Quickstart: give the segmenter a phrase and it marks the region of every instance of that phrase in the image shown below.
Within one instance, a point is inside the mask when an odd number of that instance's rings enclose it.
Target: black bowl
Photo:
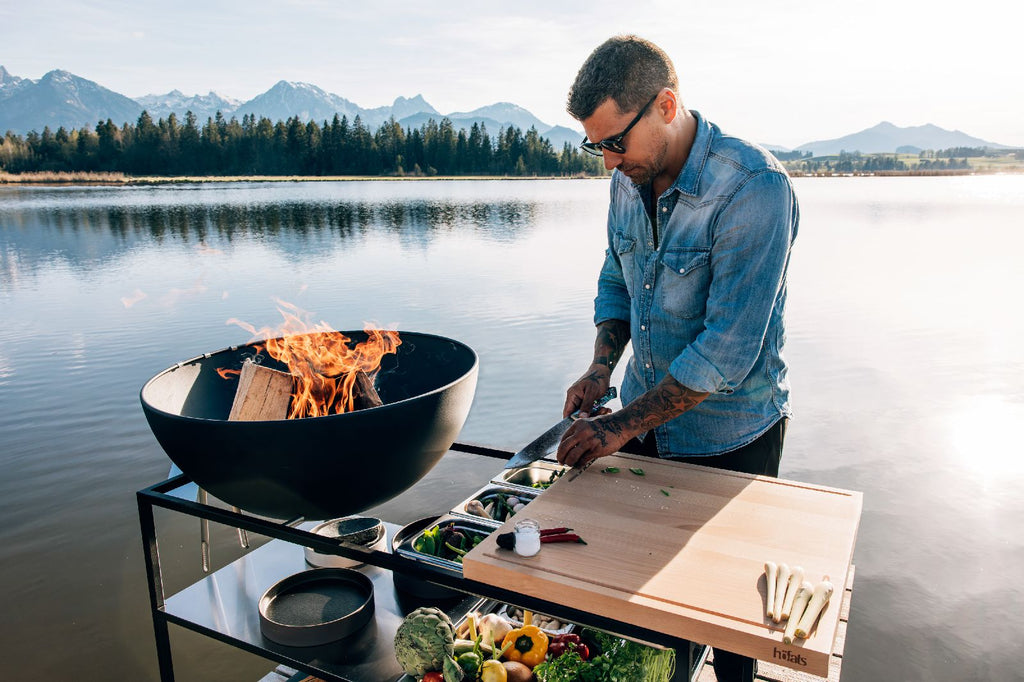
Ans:
[[[157,439],[172,461],[202,488],[223,501],[253,513],[274,518],[326,519],[358,513],[402,493],[428,473],[455,441],[469,413],[477,384],[478,357],[471,348],[453,339],[413,332],[398,332],[402,343],[395,354],[385,356],[375,383],[384,405],[325,417],[271,421],[227,421],[237,385],[237,375],[225,380],[215,371],[219,368],[238,370],[244,360],[258,354],[257,344],[229,348],[179,363],[155,376],[141,388],[140,398],[147,419]],[[276,370],[286,368],[264,354],[261,363]],[[342,332],[357,342],[367,339],[364,332]]]

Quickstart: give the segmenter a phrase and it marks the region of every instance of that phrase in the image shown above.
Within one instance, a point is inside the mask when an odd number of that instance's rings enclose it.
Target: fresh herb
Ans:
[[[673,675],[675,667],[675,651],[670,649],[656,649],[587,628],[581,636],[583,641],[594,645],[590,647],[591,652],[598,651],[590,660],[584,661],[577,651],[568,649],[560,656],[540,664],[533,670],[539,682],[669,682]]]
[[[619,473],[620,469],[617,467],[610,466],[603,469],[602,468],[602,473],[606,473],[610,474]]]
[[[663,489],[661,489],[661,493],[667,497],[671,494],[667,491]]]
[[[546,489],[549,487],[559,478],[565,473],[566,469],[562,469],[558,470],[553,470],[547,481],[535,482],[531,484],[531,488]]]
[[[628,470],[634,474],[640,476],[644,476],[645,474],[644,470],[641,468],[631,468]]]

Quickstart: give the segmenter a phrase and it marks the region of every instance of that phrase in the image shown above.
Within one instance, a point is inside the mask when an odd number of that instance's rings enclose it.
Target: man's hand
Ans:
[[[607,367],[596,363],[591,365],[587,372],[567,390],[566,399],[563,409],[563,418],[567,417],[579,409],[582,417],[589,417],[593,404],[607,392],[610,386],[611,370]]]
[[[581,466],[592,460],[618,452],[635,434],[628,433],[619,425],[615,415],[604,407],[600,416],[579,419],[571,425],[561,440],[557,453],[557,461],[568,466]]]
[[[583,417],[589,417],[592,404],[605,394],[609,387],[612,372],[630,338],[629,322],[622,320],[606,320],[597,325],[597,333],[594,350],[593,362],[587,372],[567,390],[566,399],[563,409],[563,419],[579,409]]]
[[[591,419],[580,419],[569,427],[558,446],[557,458],[560,463],[572,466],[581,466],[592,460],[616,452],[632,438],[651,430],[694,407],[706,398],[709,393],[690,390],[667,374],[656,386],[617,412],[608,414],[606,410]]]

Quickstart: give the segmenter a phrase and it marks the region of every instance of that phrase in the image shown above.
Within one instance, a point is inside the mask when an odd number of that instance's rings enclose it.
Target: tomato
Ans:
[[[444,678],[442,672],[427,672],[422,679],[422,682],[444,682]]]

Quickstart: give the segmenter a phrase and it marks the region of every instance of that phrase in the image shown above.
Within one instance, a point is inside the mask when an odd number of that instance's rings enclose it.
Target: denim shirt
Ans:
[[[612,175],[608,221],[608,246],[595,301],[595,322],[629,320],[633,353],[624,371],[621,389],[624,404],[653,388],[668,373],[683,386],[710,394],[699,405],[653,430],[661,457],[720,454],[749,444],[791,411],[784,348],[787,267],[800,213],[788,175],[777,160],[761,148],[725,134],[693,110],[698,129],[689,156],[675,181],[656,201],[657,226],[652,226],[638,187],[617,169]]]

